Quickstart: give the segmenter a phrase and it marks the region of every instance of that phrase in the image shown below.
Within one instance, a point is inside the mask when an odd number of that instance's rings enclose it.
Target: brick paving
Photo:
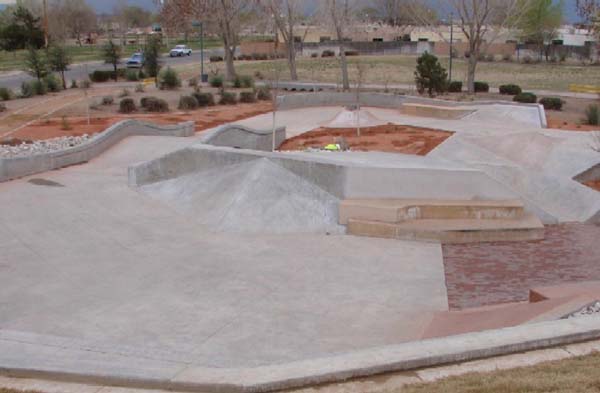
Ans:
[[[580,224],[564,224],[546,227],[546,237],[543,241],[498,243],[488,243],[453,245],[443,245],[443,251],[449,304],[451,309],[460,309],[495,304],[527,300],[529,288],[580,281],[600,280],[600,226]]]

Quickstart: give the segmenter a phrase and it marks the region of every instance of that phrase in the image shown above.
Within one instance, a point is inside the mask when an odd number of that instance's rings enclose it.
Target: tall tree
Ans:
[[[148,77],[153,77],[155,80],[155,84],[158,88],[158,75],[161,67],[160,62],[160,51],[161,43],[159,38],[153,35],[148,41],[145,48],[144,53],[144,68]]]
[[[564,5],[562,0],[555,2],[552,0],[528,0],[530,1],[521,0],[521,3],[526,3],[519,6],[522,10],[517,26],[520,30],[522,39],[526,41],[533,42],[539,49],[540,59],[545,52],[548,59],[548,53],[547,49],[552,40],[556,37],[558,29],[562,23],[563,19],[563,11]]]
[[[117,73],[118,64],[120,64],[121,58],[121,46],[117,45],[110,39],[103,47],[103,57],[106,64],[112,64],[114,71],[114,80],[116,81],[118,78],[118,71]]]
[[[291,80],[298,80],[296,61],[296,55],[295,42],[296,44],[295,28],[301,17],[302,8],[301,0],[259,0],[258,3],[267,17],[272,19],[277,30],[283,39],[286,46],[287,57],[290,73]]]
[[[52,71],[60,73],[63,87],[63,89],[66,89],[65,71],[67,71],[71,61],[70,57],[64,46],[55,45],[50,47],[48,51],[48,63]]]
[[[428,3],[415,3],[410,0],[375,0],[375,4],[379,13],[379,14],[386,23],[393,26],[402,26],[414,24],[432,24],[438,22],[438,17],[436,11]],[[413,14],[418,13],[416,17]]]
[[[10,10],[12,11],[8,18],[8,24],[0,26],[0,47],[8,51],[12,51],[31,47],[36,48],[40,48],[44,46],[45,42],[44,37],[44,33],[40,25],[40,18],[34,16],[28,9],[20,5]]]
[[[39,81],[46,76],[48,72],[47,67],[47,63],[41,50],[30,47],[27,52],[24,63],[25,68],[24,70],[31,75],[35,77]]]
[[[600,41],[600,0],[576,0],[576,6],[578,15],[582,18],[585,24],[591,27],[591,28],[596,34]]]
[[[342,82],[343,90],[348,91],[350,88],[345,42],[347,41],[347,34],[349,30],[353,25],[353,13],[352,9],[353,3],[349,0],[323,0],[322,5],[323,9],[322,14],[324,17],[325,23],[333,29],[339,48],[340,56],[339,54],[342,77]]]

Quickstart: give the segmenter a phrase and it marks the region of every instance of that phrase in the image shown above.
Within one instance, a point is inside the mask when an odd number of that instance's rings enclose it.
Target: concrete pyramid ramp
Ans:
[[[331,120],[322,124],[322,126],[330,128],[347,128],[356,127],[358,123],[362,127],[370,127],[387,124],[386,122],[378,118],[368,111],[363,109],[355,111],[345,109],[340,112]]]
[[[337,198],[308,181],[265,158],[261,158],[252,161],[199,172],[140,187],[141,191],[152,197],[162,201],[179,212],[200,222],[215,231],[254,233],[275,233],[318,232],[343,233],[343,227],[337,224]]]

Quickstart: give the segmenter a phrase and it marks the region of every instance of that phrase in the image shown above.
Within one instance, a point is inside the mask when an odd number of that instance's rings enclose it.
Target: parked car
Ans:
[[[136,52],[127,60],[126,65],[127,68],[142,68],[144,63],[144,57],[143,53],[137,52]]]
[[[178,57],[186,55],[189,56],[192,54],[192,50],[188,47],[185,45],[176,45],[170,52],[170,57]]]

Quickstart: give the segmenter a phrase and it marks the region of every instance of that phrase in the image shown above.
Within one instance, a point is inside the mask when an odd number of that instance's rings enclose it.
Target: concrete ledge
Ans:
[[[113,125],[83,144],[64,150],[21,157],[0,159],[0,182],[2,182],[21,177],[86,162],[97,156],[126,137],[133,136],[164,136],[185,137],[194,135],[194,122],[188,122],[172,125],[161,126],[141,121],[131,119],[119,122]]]
[[[271,129],[265,130],[256,130],[241,125],[233,124],[226,124],[206,133],[200,140],[203,143],[215,146],[221,146],[264,151],[272,151],[273,145],[273,132]],[[275,148],[277,148],[286,140],[286,131],[285,127],[278,127],[275,131]]]
[[[168,389],[182,391],[233,392],[265,392],[333,382],[391,372],[412,370],[552,347],[592,340],[600,338],[600,315],[580,318],[539,323],[413,342],[392,346],[357,351],[332,357],[250,368],[231,369],[198,367],[185,361],[159,359],[140,348],[135,352],[118,352],[117,348],[82,347],[75,340],[59,339],[44,341],[40,337],[5,334],[0,329],[0,373],[10,376],[38,378],[142,388]]]

